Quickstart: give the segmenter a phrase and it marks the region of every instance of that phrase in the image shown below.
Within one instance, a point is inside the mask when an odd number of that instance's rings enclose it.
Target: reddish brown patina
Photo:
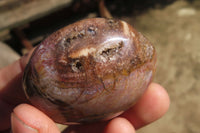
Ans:
[[[57,31],[51,35],[38,46],[34,52],[26,68],[23,81],[25,93],[32,104],[44,112],[56,122],[64,124],[79,123],[84,123],[102,120],[109,119],[121,113],[131,107],[143,93],[151,81],[154,72],[156,59],[155,50],[151,44],[142,34],[138,32],[128,24],[123,21],[112,19],[94,18],[80,21],[63,28]]]

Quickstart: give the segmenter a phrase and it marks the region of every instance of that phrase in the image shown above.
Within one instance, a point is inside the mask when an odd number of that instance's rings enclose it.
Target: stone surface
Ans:
[[[160,9],[151,9],[143,14],[136,17],[135,16],[127,17],[122,17],[121,19],[125,20],[136,27],[140,31],[146,35],[154,44],[156,48],[158,57],[157,66],[157,70],[154,81],[159,83],[165,87],[169,94],[171,99],[171,105],[169,110],[165,116],[159,120],[137,131],[139,133],[162,133],[160,132],[169,133],[199,133],[200,129],[200,103],[199,105],[200,97],[200,43],[200,29],[199,31],[200,23],[200,1],[197,0],[192,3],[188,3],[183,0],[180,0],[164,8]],[[10,55],[10,52],[6,52],[7,55],[3,58],[5,61],[4,65],[7,65],[8,55]],[[0,44],[0,57],[2,57],[2,52],[4,48]],[[3,62],[1,58],[0,64]]]
[[[76,123],[89,123],[101,120],[110,119],[133,105],[143,93],[151,81],[154,72],[156,59],[154,47],[151,44],[145,37],[137,32],[129,25],[126,22],[113,19],[96,18],[92,18],[76,22],[53,33],[38,46],[33,55],[25,70],[23,80],[23,84],[26,95],[31,103],[46,114],[56,122],[65,124]]]
[[[157,50],[158,59],[157,64],[157,70],[154,81],[159,83],[165,87],[169,94],[171,99],[171,105],[169,110],[165,116],[161,119],[150,125],[139,130],[138,133],[158,133],[162,132],[169,133],[200,133],[200,103],[199,105],[200,97],[200,43],[200,28],[200,1],[195,0],[193,3],[188,3],[184,1],[178,1],[162,9],[152,9],[145,13],[135,18],[121,18],[126,20],[133,25],[135,25],[137,29],[143,33],[152,41],[155,46]]]

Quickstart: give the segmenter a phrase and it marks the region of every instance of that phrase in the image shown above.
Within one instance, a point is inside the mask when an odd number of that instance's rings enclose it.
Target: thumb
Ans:
[[[18,106],[17,106],[14,110],[11,116],[11,120],[12,132],[15,133],[59,133],[59,130],[54,122],[43,113],[37,109],[30,105],[26,104],[22,104]]]

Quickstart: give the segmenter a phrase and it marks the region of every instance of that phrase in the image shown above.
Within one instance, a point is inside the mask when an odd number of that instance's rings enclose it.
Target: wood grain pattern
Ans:
[[[70,4],[72,0],[30,0],[1,0],[0,3],[0,31],[3,30],[13,28],[20,25],[27,23],[33,20],[37,19],[41,17],[49,14],[55,11],[65,7],[69,5]]]

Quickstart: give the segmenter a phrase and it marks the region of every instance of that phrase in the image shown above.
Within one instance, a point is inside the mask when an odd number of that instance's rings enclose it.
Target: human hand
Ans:
[[[31,132],[48,133],[55,133],[59,132],[59,131],[55,124],[52,120],[39,110],[32,106],[28,104],[21,104],[24,103],[28,103],[23,91],[22,86],[22,78],[24,69],[27,62],[31,54],[29,54],[12,64],[0,70],[0,127],[0,131],[2,131],[10,128],[11,125],[13,133],[27,133]],[[151,83],[147,90],[138,103],[128,110],[121,115],[115,118],[110,121],[84,125],[79,125],[69,126],[63,133],[71,133],[69,132],[78,133],[94,133],[92,132],[99,133],[103,132],[108,133],[130,133],[128,132],[134,133],[136,129],[140,128],[156,120],[165,114],[169,106],[169,98],[167,93],[164,88],[159,85],[155,83]]]

